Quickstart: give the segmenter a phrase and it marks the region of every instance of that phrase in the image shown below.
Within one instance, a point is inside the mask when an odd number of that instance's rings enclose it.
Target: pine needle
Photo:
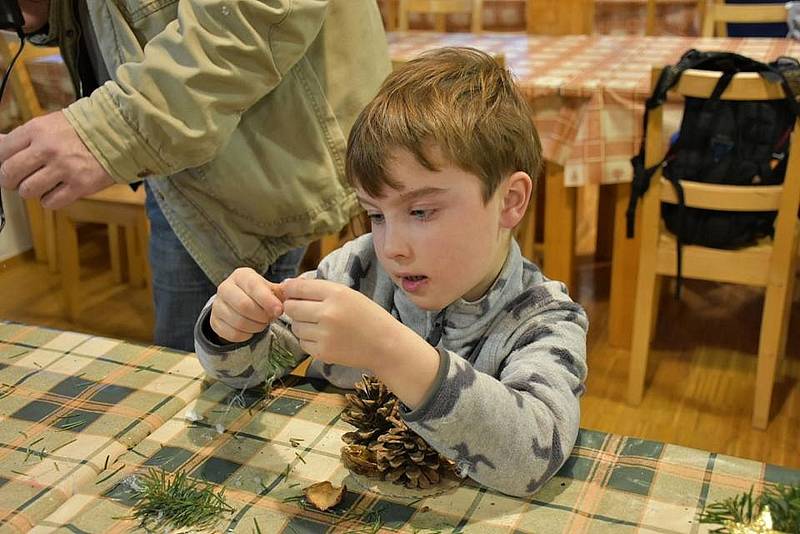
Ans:
[[[699,523],[723,525],[711,532],[729,533],[728,525],[742,524],[747,525],[758,519],[764,507],[768,505],[773,523],[773,529],[782,532],[800,532],[800,483],[789,487],[779,484],[773,487],[768,487],[761,496],[754,496],[752,486],[749,492],[735,496],[707,505],[699,516]]]
[[[60,449],[78,440],[76,439],[78,438],[74,438],[58,446],[51,450],[51,453],[54,453],[55,451]]]
[[[773,488],[767,489],[761,497],[761,507],[768,506],[773,520],[773,529],[782,532],[800,532],[800,484],[789,486],[778,484]]]
[[[142,476],[140,482],[142,487],[132,512],[133,518],[138,520],[141,527],[149,531],[159,531],[171,528],[194,528],[201,529],[210,527],[224,514],[236,510],[224,501],[224,487],[216,493],[213,485],[189,478],[185,471],[179,471],[172,477],[164,470],[150,469],[146,475]]]
[[[269,398],[271,395],[273,383],[284,370],[290,367],[294,366],[296,358],[294,354],[278,342],[278,338],[273,338],[268,356],[263,361],[265,375],[264,391],[265,397]]]
[[[78,427],[82,426],[87,423],[83,420],[78,420],[80,421],[75,421],[67,423],[61,426],[56,426],[56,431],[61,431],[74,429]]]
[[[95,482],[95,485],[98,485],[113,477],[114,476],[121,470],[125,467],[125,464],[121,464],[117,469],[105,476]]]

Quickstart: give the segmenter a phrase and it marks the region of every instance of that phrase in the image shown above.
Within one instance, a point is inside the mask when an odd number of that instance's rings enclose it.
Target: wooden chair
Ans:
[[[595,0],[527,0],[527,14],[526,27],[528,33],[546,35],[592,34],[594,30],[595,6]]]
[[[26,207],[30,222],[35,254],[37,261],[47,261],[53,273],[61,266],[67,313],[71,319],[75,319],[81,306],[78,285],[80,279],[76,223],[84,222],[107,224],[111,266],[114,280],[119,284],[129,278],[132,285],[150,284],[146,256],[147,222],[144,210],[144,190],[135,193],[127,186],[117,185],[78,201],[73,205],[56,213],[42,208],[38,200],[26,200]],[[27,43],[9,79],[23,122],[46,113],[45,105],[39,100],[28,71],[28,63],[37,58],[58,53],[58,49],[37,47]],[[0,32],[0,52],[6,64],[16,54],[19,45],[14,35]]]
[[[441,32],[446,31],[446,18],[447,14],[466,13],[471,13],[471,31],[479,34],[482,30],[482,20],[483,0],[400,0],[398,14],[398,31],[409,31],[409,22],[408,15],[413,12],[418,13],[433,14],[435,18],[434,30]]]
[[[92,195],[78,200],[65,208],[56,211],[56,220],[59,264],[62,277],[65,309],[69,319],[76,322],[82,309],[90,300],[80,288],[80,267],[77,223],[98,223],[107,225],[112,273],[115,283],[123,283],[127,278],[132,286],[144,286],[150,288],[151,278],[147,261],[148,241],[148,222],[144,212],[145,191],[141,186],[136,192],[126,185],[117,184]],[[94,295],[99,299],[107,295]]]
[[[27,66],[28,62],[35,58],[58,53],[58,48],[35,47],[27,43],[9,76],[9,86],[13,93],[20,115],[20,124],[45,113],[44,108],[40,103],[29,74]],[[49,263],[51,271],[56,271],[55,254],[54,219],[52,211],[43,209],[37,200],[26,200],[25,205],[28,216],[35,256],[37,261]],[[7,66],[17,53],[19,46],[18,38],[13,34],[5,32],[0,32],[0,56],[3,60],[3,64]]]
[[[796,121],[792,137],[786,176],[783,185],[746,187],[706,184],[690,181],[682,181],[687,206],[718,210],[753,211],[777,210],[774,240],[765,239],[755,245],[737,250],[721,250],[695,246],[683,246],[683,277],[757,286],[766,288],[760,335],[752,422],[754,427],[764,429],[768,423],[773,386],[778,362],[784,353],[800,231],[797,214],[800,200],[800,127]],[[676,275],[676,239],[664,229],[660,217],[660,202],[678,203],[673,188],[661,175],[660,169],[653,177],[641,207],[641,242],[627,398],[631,404],[638,404],[643,397],[649,348],[656,310],[660,277]],[[739,100],[785,99],[784,92],[779,84],[769,84],[755,73],[743,73],[735,76],[723,94],[722,99]],[[683,74],[675,91],[684,96],[708,98],[720,76],[718,72],[690,70]],[[646,135],[645,166],[652,166],[661,160],[665,151],[662,145],[662,106],[650,111]],[[654,69],[653,84],[657,80],[659,71]]]
[[[645,35],[652,36],[656,34],[657,5],[657,0],[647,0],[646,9],[646,14]]]
[[[716,36],[723,37],[727,36],[727,23],[778,23],[787,21],[787,12],[784,4],[728,4],[721,0],[707,0],[702,20],[701,33],[702,37],[712,37]]]

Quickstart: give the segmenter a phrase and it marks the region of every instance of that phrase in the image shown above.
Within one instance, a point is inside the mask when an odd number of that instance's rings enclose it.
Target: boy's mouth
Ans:
[[[416,292],[426,284],[428,280],[428,277],[421,275],[409,275],[405,276],[401,276],[401,283],[404,290],[410,293]]]

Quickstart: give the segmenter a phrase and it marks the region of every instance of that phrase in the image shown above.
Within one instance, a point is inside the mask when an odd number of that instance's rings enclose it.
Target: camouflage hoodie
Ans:
[[[498,491],[517,496],[532,494],[561,467],[574,445],[580,422],[579,399],[584,390],[588,320],[583,308],[569,298],[564,284],[546,279],[536,265],[523,258],[515,241],[498,279],[483,297],[471,303],[460,299],[437,313],[419,309],[392,281],[379,264],[369,234],[349,243],[324,259],[317,270],[302,275],[340,282],[365,294],[438,349],[441,356],[437,377],[425,400],[414,410],[403,410],[406,423],[442,454],[456,461],[459,473]],[[293,349],[299,360],[305,357],[290,330],[290,320],[285,316],[246,343],[217,345],[209,324],[211,299],[199,318],[195,328],[196,352],[208,374],[236,388],[255,386],[265,379],[258,363],[266,355],[273,338]],[[364,371],[314,360],[309,367],[308,376],[323,378],[340,387],[351,388]]]

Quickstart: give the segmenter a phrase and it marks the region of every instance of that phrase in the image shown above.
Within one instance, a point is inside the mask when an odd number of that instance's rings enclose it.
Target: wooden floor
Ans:
[[[750,422],[762,297],[759,291],[733,286],[686,281],[682,302],[674,301],[670,290],[663,291],[656,337],[651,355],[650,376],[642,406],[634,408],[624,402],[628,353],[607,346],[607,325],[609,265],[594,263],[588,254],[579,261],[578,288],[573,296],[587,308],[591,321],[589,344],[589,375],[587,392],[582,403],[582,427],[662,441],[793,467],[800,468],[800,330],[800,298],[795,301],[783,377],[776,387],[771,423],[766,431],[752,430]],[[59,278],[28,256],[0,265],[0,319],[148,342],[153,323],[152,308],[146,291],[122,286],[112,291],[108,298],[86,310],[78,324],[66,321],[62,307]],[[82,271],[88,291],[111,286],[106,249],[101,228],[86,228],[81,240]]]

